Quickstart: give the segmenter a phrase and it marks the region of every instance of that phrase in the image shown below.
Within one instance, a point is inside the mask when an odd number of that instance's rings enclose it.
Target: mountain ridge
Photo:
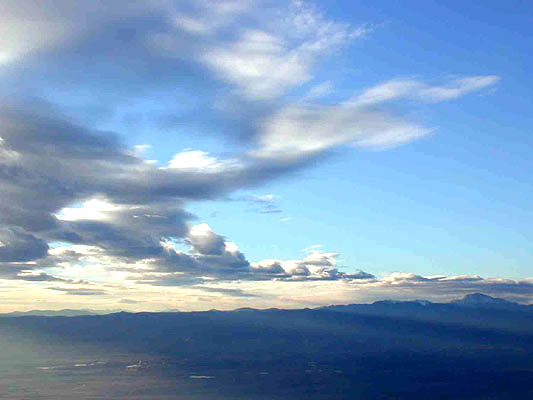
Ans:
[[[319,310],[337,310],[349,308],[364,307],[414,307],[449,306],[485,309],[495,308],[500,309],[526,309],[531,306],[491,296],[481,293],[470,293],[459,299],[455,299],[447,302],[433,302],[425,299],[409,300],[393,300],[389,299],[379,300],[372,303],[334,304],[313,308]],[[124,312],[129,313],[181,313],[185,312],[176,309],[154,312],[139,311],[111,310],[73,309],[64,309],[60,310],[42,310],[16,311],[5,313],[0,313],[0,317],[11,317],[34,316],[49,317],[62,316],[66,317],[85,316],[106,315]],[[242,307],[225,311],[227,312],[244,312],[265,311],[284,310],[279,308],[274,308],[258,309],[250,307]],[[204,312],[217,311],[222,310],[212,309]],[[189,311],[192,312],[203,312],[201,311]]]

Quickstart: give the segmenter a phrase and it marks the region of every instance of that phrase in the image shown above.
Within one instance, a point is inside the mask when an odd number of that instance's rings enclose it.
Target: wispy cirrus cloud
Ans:
[[[252,206],[252,211],[262,214],[275,214],[283,212],[279,204],[280,200],[280,196],[273,194],[255,194],[246,196],[242,199]]]
[[[365,90],[362,94],[354,98],[352,102],[356,104],[369,105],[405,98],[421,101],[434,102],[438,102],[456,99],[462,96],[494,85],[499,82],[501,78],[496,75],[488,75],[484,76],[472,76],[457,78],[450,81],[442,85],[430,85],[416,80],[408,79],[400,79],[388,81]]]
[[[241,95],[253,100],[263,100],[275,98],[285,94],[291,89],[312,79],[312,69],[318,57],[328,54],[353,40],[364,36],[369,30],[363,26],[354,28],[347,24],[339,23],[327,19],[319,10],[308,3],[295,1],[289,2],[283,18],[273,16],[261,19],[262,23],[239,29],[232,39],[224,40],[206,47],[199,55],[199,60],[211,69],[222,79],[234,86]],[[203,36],[208,30],[200,28],[206,25],[197,20],[191,25],[191,20],[186,19],[189,32],[194,31]]]
[[[495,85],[501,79],[497,75],[467,77],[456,79],[442,86],[434,86],[413,80],[397,80],[384,83],[365,90],[361,94],[338,105],[301,104],[288,106],[264,119],[259,125],[259,133],[257,137],[257,148],[252,151],[253,155],[260,158],[282,158],[301,157],[320,153],[339,146],[346,145],[367,148],[386,148],[403,144],[420,138],[432,132],[432,128],[374,107],[375,105],[393,100],[406,99],[421,101],[436,102],[451,100],[475,91]]]
[[[257,138],[257,148],[251,152],[253,156],[266,159],[292,159],[313,156],[343,145],[352,145],[362,147],[388,147],[408,142],[427,135],[433,129],[409,121],[402,117],[397,117],[378,111],[362,108],[356,105],[343,104],[336,106],[310,105],[306,106],[294,105],[285,108],[261,122],[260,133]]]

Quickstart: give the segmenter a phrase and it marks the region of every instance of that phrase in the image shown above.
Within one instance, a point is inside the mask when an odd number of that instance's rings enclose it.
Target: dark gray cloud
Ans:
[[[224,196],[239,188],[258,184],[300,167],[302,163],[244,160],[238,167],[206,172],[193,169],[160,168],[143,160],[125,147],[117,135],[107,132],[89,130],[69,121],[47,104],[39,101],[29,103],[4,100],[0,104],[0,118],[3,124],[0,130],[0,150],[5,156],[0,161],[0,183],[4,190],[0,194],[0,203],[3,207],[0,255],[2,263],[41,260],[24,268],[48,268],[61,263],[79,261],[83,256],[73,251],[47,256],[48,242],[57,241],[96,247],[101,251],[100,256],[114,257],[125,262],[146,261],[155,271],[187,273],[195,277],[205,275],[223,279],[258,279],[287,278],[293,275],[310,276],[309,270],[274,273],[274,269],[253,269],[244,254],[222,236],[214,232],[206,225],[190,227],[189,223],[194,217],[183,208],[187,200]],[[191,245],[191,254],[177,252],[164,244],[175,239]],[[170,274],[167,284],[174,279]],[[337,276],[329,273],[331,280]]]
[[[29,233],[25,233],[23,230],[16,227],[0,227],[0,262],[18,262],[29,261],[45,257],[47,255],[48,245],[45,241],[36,237]]]
[[[174,132],[176,127],[187,126],[205,134],[224,134],[228,137],[247,137],[252,129],[249,119],[240,114],[231,116],[212,107],[213,102],[220,98],[220,94],[228,91],[228,84],[217,78],[201,60],[202,55],[218,45],[220,40],[229,41],[241,27],[224,27],[228,32],[223,35],[194,35],[178,26],[178,21],[209,15],[209,27],[221,27],[239,13],[220,6],[220,2],[201,2],[178,0],[166,1],[115,1],[111,4],[103,1],[82,2],[73,7],[70,1],[45,0],[29,3],[22,9],[15,1],[3,0],[0,4],[0,21],[4,28],[0,46],[13,61],[1,65],[0,81],[4,95],[25,92],[64,102],[56,93],[77,93],[67,100],[69,114],[91,124],[96,120],[107,120],[114,117],[119,109],[149,99],[149,102],[159,101],[163,106],[151,112],[142,107],[123,113],[122,118],[137,121],[137,125],[146,124]],[[239,109],[249,109],[248,116],[265,114],[264,110],[243,102]],[[194,110],[181,105],[195,103]]]
[[[0,262],[36,260],[47,256],[47,241],[60,241],[101,247],[110,255],[138,259],[161,256],[164,252],[160,241],[171,238],[184,239],[188,234],[187,222],[194,217],[183,209],[184,202],[189,199],[216,198],[239,188],[255,184],[273,178],[295,166],[282,166],[260,162],[248,164],[236,170],[207,173],[159,168],[142,160],[123,145],[118,136],[112,133],[88,130],[68,121],[43,102],[14,102],[3,99],[0,103],[1,136],[0,151],[5,156],[0,159],[0,211],[1,235]],[[224,254],[224,241],[222,236],[213,233],[205,237],[191,235],[187,240],[201,254],[208,256],[221,256],[231,265],[245,264],[241,256],[233,259]],[[99,210],[100,219],[91,219],[90,210],[86,210],[87,215],[77,215],[75,219],[57,214],[66,207],[95,198],[110,204],[111,209]],[[212,265],[223,262],[213,257],[205,262]]]
[[[151,270],[136,278],[139,283],[146,283],[162,286],[185,286],[195,284],[208,283],[214,279],[219,282],[226,281],[266,281],[271,280],[297,282],[311,281],[364,280],[374,280],[375,276],[363,271],[357,271],[353,273],[340,272],[336,265],[336,253],[323,253],[315,251],[303,259],[299,260],[265,260],[255,263],[250,263],[234,243],[224,241],[223,251],[218,254],[209,254],[201,253],[192,247],[189,253],[165,247],[165,253],[162,257],[150,260]],[[210,235],[218,236],[204,224],[200,224],[200,232]],[[130,272],[140,272],[131,268]]]
[[[154,270],[163,271],[185,273],[194,276],[210,276],[222,279],[236,279],[243,278],[251,274],[250,264],[242,253],[238,251],[229,251],[226,249],[223,253],[218,255],[190,254],[175,251],[171,249],[166,251],[165,256],[152,261]]]
[[[35,282],[54,282],[75,283],[77,284],[85,282],[78,281],[74,282],[73,280],[59,278],[43,272],[36,273],[30,270],[32,266],[27,264],[21,263],[17,264],[3,263],[0,266],[0,279],[18,280],[22,281]]]
[[[342,276],[346,279],[354,280],[365,279],[373,279],[377,278],[374,275],[364,271],[360,270],[354,273],[346,273]]]

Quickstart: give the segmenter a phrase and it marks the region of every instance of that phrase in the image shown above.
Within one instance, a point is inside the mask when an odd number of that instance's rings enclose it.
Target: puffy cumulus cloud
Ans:
[[[190,229],[187,240],[194,250],[200,254],[207,255],[221,255],[226,251],[225,238],[213,232],[209,226],[210,225],[204,224],[195,225]]]
[[[336,259],[339,255],[336,253],[325,253],[315,250],[314,249],[303,261],[308,265],[330,267],[336,265]]]
[[[533,295],[533,281],[529,279],[517,280],[469,275],[447,276],[425,276],[407,272],[394,272],[379,278],[365,271],[349,272],[338,271],[338,253],[324,252],[316,245],[304,250],[308,253],[300,259],[285,260],[267,259],[250,263],[234,243],[216,233],[206,224],[189,226],[183,242],[191,246],[189,251],[179,250],[174,240],[161,243],[162,252],[148,258],[142,258],[135,261],[111,254],[100,246],[64,245],[50,249],[48,258],[34,262],[3,263],[0,272],[0,280],[8,279],[12,282],[24,282],[25,290],[32,285],[49,285],[46,290],[73,295],[105,295],[118,298],[136,299],[141,298],[154,299],[156,294],[167,293],[170,298],[157,300],[158,307],[171,307],[177,289],[192,302],[185,308],[208,307],[210,301],[225,299],[220,305],[224,308],[242,306],[245,298],[248,305],[287,307],[318,306],[336,303],[351,303],[385,299],[402,300],[425,299],[436,301],[446,301],[477,292],[528,303]],[[96,285],[80,280],[80,278],[96,281]],[[196,292],[203,292],[210,296],[196,296]],[[132,306],[137,303],[123,302]]]
[[[240,252],[237,245],[212,231],[208,224],[200,224],[191,227],[185,241],[191,247],[190,252],[181,251],[170,245],[165,246],[165,253],[160,257],[149,260],[152,271],[156,273],[140,274],[138,280],[150,282],[157,285],[179,285],[188,284],[192,282],[209,281],[214,279],[223,280],[254,279],[251,275],[250,265],[244,254]]]
[[[253,269],[262,274],[274,276],[280,280],[292,280],[290,281],[306,280],[310,281],[317,280],[337,280],[344,279],[348,280],[357,279],[371,279],[376,278],[371,274],[361,271],[354,273],[347,273],[339,271],[337,267],[337,253],[327,253],[312,249],[308,255],[304,259],[288,260],[267,259],[251,264]]]
[[[255,268],[259,272],[265,274],[276,276],[282,276],[286,273],[281,261],[274,259],[266,259],[252,264],[252,268]]]
[[[94,281],[100,284],[111,283],[121,286],[128,285],[176,286],[183,287],[214,282],[263,281],[326,281],[361,279],[374,279],[373,275],[361,271],[354,273],[347,273],[337,270],[337,253],[325,253],[314,250],[301,260],[275,260],[267,259],[251,264],[235,243],[216,233],[206,224],[197,224],[189,227],[183,240],[162,240],[157,250],[150,253],[145,250],[137,254],[134,248],[127,254],[115,249],[107,249],[101,244],[89,246],[65,244],[50,250],[48,258],[34,264],[34,268],[38,267],[55,276],[72,281],[76,277]],[[189,245],[189,251],[179,250],[180,243]]]

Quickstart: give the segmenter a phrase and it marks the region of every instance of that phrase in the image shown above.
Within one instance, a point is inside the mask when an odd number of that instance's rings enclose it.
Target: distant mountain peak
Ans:
[[[78,309],[63,309],[61,310],[39,310],[21,311],[17,311],[6,313],[0,313],[0,317],[9,317],[32,316],[42,316],[46,317],[63,316],[69,317],[78,316],[88,316],[101,315],[113,313],[118,310],[100,310]]]
[[[422,299],[410,300],[393,300],[387,299],[389,300],[382,300],[376,301],[371,304],[376,305],[418,305],[425,306],[433,304],[431,301]]]
[[[513,305],[517,304],[500,298],[496,298],[491,296],[480,293],[472,293],[474,294],[469,294],[460,299],[452,301],[451,303],[455,304],[470,305],[474,306],[479,305]]]

